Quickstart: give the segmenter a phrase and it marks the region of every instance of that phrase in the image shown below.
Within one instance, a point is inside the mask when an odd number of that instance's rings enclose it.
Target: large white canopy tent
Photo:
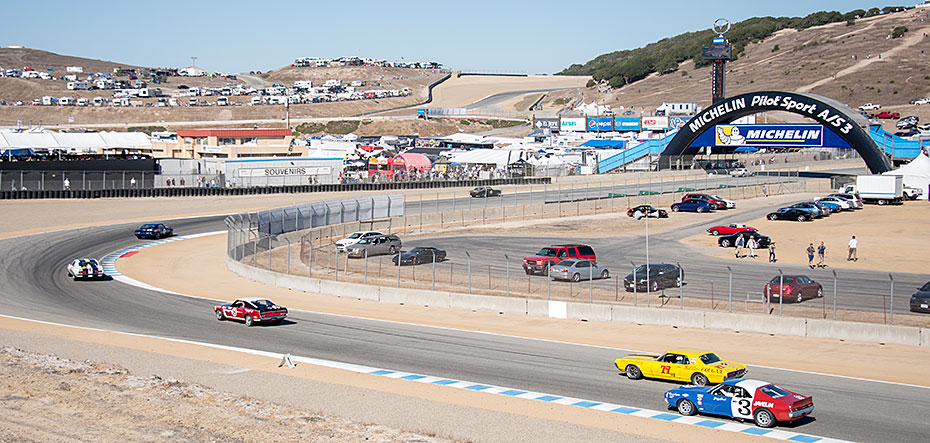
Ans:
[[[905,186],[913,187],[922,190],[923,194],[919,199],[930,199],[930,158],[926,153],[922,152],[909,163],[891,171],[885,172],[884,175],[895,175],[902,176],[902,181]]]

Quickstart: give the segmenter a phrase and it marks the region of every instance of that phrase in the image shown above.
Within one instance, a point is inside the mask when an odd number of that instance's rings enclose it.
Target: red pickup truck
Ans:
[[[895,119],[900,118],[900,114],[896,112],[883,111],[875,114],[874,115],[875,118],[884,119]]]
[[[556,264],[565,259],[574,258],[590,260],[592,263],[596,263],[596,256],[594,251],[590,246],[575,244],[569,245],[555,245],[542,248],[536,255],[528,256],[523,259],[523,269],[527,275],[540,274],[547,275],[549,265]]]

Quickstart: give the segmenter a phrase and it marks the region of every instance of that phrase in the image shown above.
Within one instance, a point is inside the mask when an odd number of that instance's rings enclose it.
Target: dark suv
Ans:
[[[523,259],[523,269],[527,275],[537,274],[537,273],[545,275],[548,273],[548,267],[565,259],[586,259],[596,264],[596,257],[595,253],[591,247],[586,245],[576,245],[555,245],[542,248],[536,255],[528,256]]]

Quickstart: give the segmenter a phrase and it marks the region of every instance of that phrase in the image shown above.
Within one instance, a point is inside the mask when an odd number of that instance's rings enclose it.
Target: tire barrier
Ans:
[[[545,184],[551,183],[551,177],[440,181],[371,183],[331,184],[299,185],[285,185],[261,187],[235,188],[186,187],[158,188],[103,189],[89,190],[0,190],[0,200],[36,199],[139,198],[216,196],[297,193],[372,191],[385,191],[419,189],[459,188],[464,187],[514,185]]]

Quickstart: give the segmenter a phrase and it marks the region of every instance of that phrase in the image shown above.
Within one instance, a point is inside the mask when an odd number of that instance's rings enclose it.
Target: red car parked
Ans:
[[[900,114],[896,112],[883,111],[875,114],[874,115],[875,118],[894,119],[900,118]]]
[[[548,266],[556,264],[565,259],[586,259],[596,264],[596,256],[593,250],[589,245],[555,245],[542,248],[536,255],[525,257],[523,261],[523,269],[527,275],[539,273],[546,275],[548,272]]]
[[[728,225],[720,225],[711,227],[707,229],[707,232],[714,236],[721,235],[729,235],[745,231],[757,231],[757,228],[750,227],[744,224],[730,224]]]
[[[251,326],[256,322],[265,322],[274,324],[278,324],[286,318],[288,312],[286,308],[278,305],[269,300],[257,297],[251,297],[237,300],[231,303],[220,305],[214,307],[216,318],[221,321],[226,319],[243,321],[246,326]]]
[[[782,283],[782,276],[777,275],[764,286],[763,293],[768,297],[770,302],[778,301],[779,297],[784,297],[784,302],[793,302],[800,303],[805,299],[823,297],[823,289],[821,284],[804,275],[784,275],[783,286]]]
[[[717,209],[727,209],[726,202],[722,201],[707,194],[694,193],[684,195],[681,201],[683,202],[690,199],[698,199],[707,201],[712,204],[716,205]]]

